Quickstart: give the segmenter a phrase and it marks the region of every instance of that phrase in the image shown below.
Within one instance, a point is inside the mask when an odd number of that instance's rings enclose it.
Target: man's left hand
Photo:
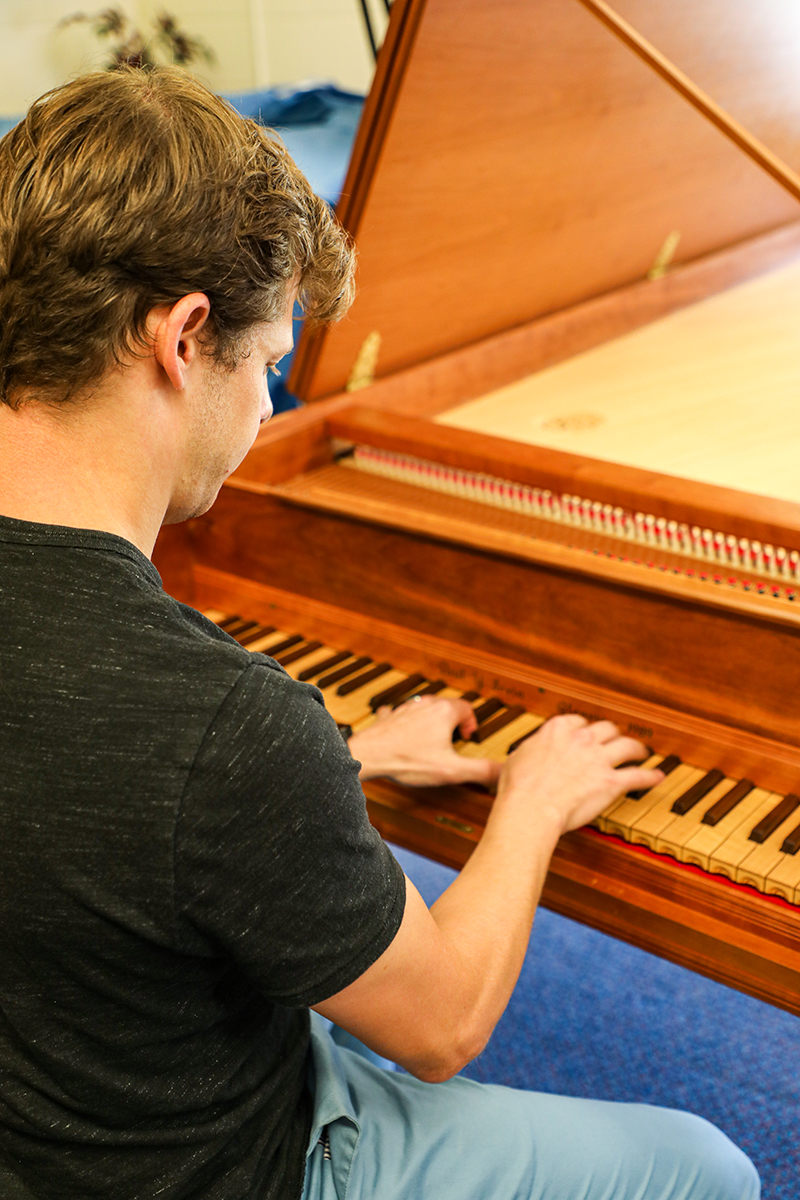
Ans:
[[[468,739],[477,726],[474,711],[469,703],[461,699],[434,696],[417,697],[394,709],[379,709],[375,723],[351,736],[348,744],[352,754],[361,764],[360,780],[384,775],[409,786],[430,786],[476,782],[489,787],[497,783],[501,765],[488,759],[461,756],[454,750],[452,736],[457,728],[462,739]]]

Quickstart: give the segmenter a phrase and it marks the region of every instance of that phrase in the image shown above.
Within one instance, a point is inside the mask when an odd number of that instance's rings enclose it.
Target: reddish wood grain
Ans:
[[[514,561],[498,553],[440,542],[436,538],[378,526],[350,517],[311,511],[264,496],[225,487],[210,516],[196,523],[194,551],[198,562],[362,614],[373,616],[525,663],[535,663],[587,683],[606,685],[635,696],[796,744],[800,743],[800,727],[788,698],[800,688],[800,637],[797,630],[738,611],[714,609],[676,596],[643,592],[635,587],[558,568]]]
[[[346,646],[356,654],[368,654],[409,672],[420,670],[462,688],[490,694],[544,716],[575,710],[590,719],[609,718],[626,731],[665,753],[678,752],[685,760],[708,769],[719,767],[731,776],[757,776],[761,785],[780,792],[795,789],[800,773],[800,748],[754,734],[599,685],[593,685],[547,669],[542,663],[524,661],[444,639],[429,632],[393,623],[374,614],[355,614],[330,603],[198,563],[193,568],[193,590],[198,606],[238,612],[241,607],[254,620],[318,637],[334,646]]]
[[[796,200],[800,200],[800,179],[794,171],[751,133],[741,125],[659,50],[603,0],[578,0],[651,69],[666,82],[763,170],[774,179]]]

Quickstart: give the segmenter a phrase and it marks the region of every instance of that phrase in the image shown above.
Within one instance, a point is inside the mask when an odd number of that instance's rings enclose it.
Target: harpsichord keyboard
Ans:
[[[661,768],[665,778],[648,791],[620,796],[593,822],[598,830],[638,845],[796,905],[800,903],[800,796],[792,792],[780,794],[758,785],[758,780],[731,778],[718,769],[702,769],[667,751],[650,755],[643,765]],[[346,737],[371,723],[382,706],[395,707],[417,695],[436,694],[464,698],[473,705],[479,725],[469,740],[455,743],[459,754],[502,761],[521,741],[535,733],[546,717],[490,695],[461,691],[442,680],[407,671],[301,634],[214,610],[206,614],[245,648],[270,655],[295,679],[312,683],[321,690],[327,708]]]

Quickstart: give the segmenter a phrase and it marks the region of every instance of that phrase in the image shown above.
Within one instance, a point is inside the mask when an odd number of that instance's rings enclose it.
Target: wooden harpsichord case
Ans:
[[[440,687],[473,694],[484,739],[461,750],[498,755],[556,711],[609,716],[642,738],[670,771],[654,794],[620,800],[591,828],[562,838],[544,892],[548,906],[800,1013],[800,482],[800,211],[791,167],[800,165],[800,22],[793,0],[620,1],[618,14],[654,51],[640,53],[583,0],[396,0],[339,209],[359,249],[359,293],[349,317],[330,330],[303,333],[291,386],[308,404],[270,422],[207,516],[166,532],[155,557],[170,591],[203,609],[242,617],[237,636],[264,650],[299,634],[286,669],[320,683],[313,664],[366,661],[349,692],[326,680],[322,692],[343,725],[370,719],[376,697]],[[468,788],[415,791],[385,781],[367,785],[371,818],[386,836],[456,866],[479,838],[492,797]],[[719,105],[717,125],[675,79]],[[763,154],[735,143],[736,128]]]

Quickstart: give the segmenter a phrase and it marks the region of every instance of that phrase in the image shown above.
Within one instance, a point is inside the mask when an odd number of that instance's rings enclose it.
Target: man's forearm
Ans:
[[[447,983],[454,1010],[464,1014],[466,1039],[465,1062],[481,1051],[507,1005],[519,975],[529,943],[531,928],[553,851],[561,830],[558,815],[548,811],[531,811],[530,796],[510,793],[498,798],[487,823],[483,837],[460,874],[431,907],[432,916],[460,964],[460,969]]]

